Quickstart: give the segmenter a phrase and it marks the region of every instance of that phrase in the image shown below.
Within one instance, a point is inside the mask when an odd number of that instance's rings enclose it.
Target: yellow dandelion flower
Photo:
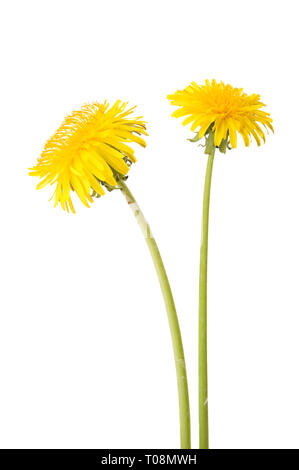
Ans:
[[[141,117],[130,118],[135,107],[126,110],[127,103],[123,103],[118,100],[111,108],[106,101],[102,104],[98,103],[86,104],[78,111],[73,111],[64,121],[55,133],[46,143],[43,151],[36,165],[30,169],[30,175],[42,178],[37,186],[37,190],[49,184],[56,184],[54,207],[59,203],[64,210],[75,212],[71,198],[71,191],[75,191],[83,204],[88,207],[93,201],[93,195],[102,196],[105,192],[103,188],[113,189],[117,185],[117,181],[128,173],[131,163],[136,162],[134,151],[129,144],[137,143],[145,148],[146,144],[141,135],[147,135],[145,123]]]
[[[251,136],[253,136],[259,146],[261,143],[261,138],[265,143],[265,135],[260,125],[273,131],[272,120],[269,113],[261,110],[265,105],[260,100],[260,95],[256,94],[249,95],[243,92],[243,88],[235,88],[230,85],[219,82],[206,80],[204,85],[199,85],[193,82],[186,88],[168,96],[172,105],[181,107],[171,115],[177,117],[187,116],[183,122],[183,126],[192,123],[191,130],[198,130],[198,139],[204,137],[209,129],[213,130],[214,138],[214,146],[219,147],[222,141],[226,141],[230,140],[231,147],[236,149],[237,143],[237,132],[242,136],[246,146],[249,146]]]
[[[205,153],[208,154],[203,199],[201,240],[200,245],[199,289],[198,334],[198,385],[199,449],[209,449],[208,396],[207,330],[207,284],[208,250],[209,216],[211,183],[214,158],[216,148],[223,153],[228,149],[237,147],[237,132],[243,137],[244,144],[248,147],[252,136],[260,146],[262,139],[265,143],[265,135],[261,127],[273,130],[270,114],[262,110],[265,105],[260,100],[260,95],[256,94],[247,95],[241,88],[234,88],[230,85],[219,82],[206,80],[204,85],[199,85],[193,82],[185,89],[168,96],[171,104],[180,107],[173,113],[174,117],[185,117],[183,125],[191,124],[191,130],[196,131],[196,136],[191,141],[196,142],[205,136]]]

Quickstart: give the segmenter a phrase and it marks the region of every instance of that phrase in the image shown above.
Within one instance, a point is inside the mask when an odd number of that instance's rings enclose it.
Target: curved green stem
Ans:
[[[134,197],[124,182],[120,180],[118,185],[126,199],[138,222],[142,231],[149,249],[157,273],[165,303],[172,340],[177,378],[179,402],[180,422],[180,427],[181,449],[191,449],[189,397],[186,369],[183,346],[178,319],[172,294],[168,279],[158,247],[147,222]]]
[[[208,237],[209,215],[210,195],[211,181],[213,165],[214,155],[209,155],[207,164],[204,191],[202,221],[202,233],[200,255],[199,297],[199,340],[198,345],[199,389],[199,449],[209,449],[208,410],[208,389],[207,366],[207,272],[208,250]]]

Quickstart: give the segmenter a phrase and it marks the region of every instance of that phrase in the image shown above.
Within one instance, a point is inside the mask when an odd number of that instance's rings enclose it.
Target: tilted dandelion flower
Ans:
[[[83,105],[79,111],[74,111],[66,117],[62,124],[55,133],[46,143],[43,151],[36,165],[30,169],[30,175],[42,178],[37,186],[37,190],[49,184],[56,185],[54,194],[55,198],[54,207],[59,203],[64,210],[75,212],[71,197],[71,191],[75,191],[83,204],[88,207],[93,201],[93,196],[100,196],[105,193],[104,187],[110,190],[116,187],[118,179],[127,176],[131,163],[137,162],[130,144],[134,142],[144,147],[147,145],[141,135],[147,135],[145,123],[141,117],[130,118],[130,116],[135,108],[125,109],[127,104],[118,100],[111,108],[106,101],[102,104],[96,102]]]
[[[191,128],[192,132],[198,130],[198,140],[206,135],[210,129],[214,135],[214,146],[219,147],[222,141],[228,141],[228,137],[232,148],[237,148],[237,132],[243,137],[245,145],[249,146],[251,135],[260,147],[261,139],[265,142],[265,135],[260,125],[273,130],[271,122],[270,114],[262,110],[265,105],[260,100],[260,95],[256,94],[249,95],[243,92],[243,88],[235,88],[230,85],[219,82],[206,80],[204,85],[199,85],[193,82],[183,90],[179,90],[175,93],[168,96],[171,104],[180,107],[171,115],[175,117],[180,117],[187,116],[183,122],[183,126],[192,123]]]
[[[63,123],[56,132],[48,141],[36,165],[30,169],[30,175],[37,176],[41,178],[37,188],[41,188],[49,184],[55,185],[55,206],[59,203],[64,210],[75,212],[71,198],[72,191],[76,193],[84,205],[89,207],[89,203],[93,202],[93,197],[104,195],[104,187],[108,190],[119,189],[118,193],[124,197],[133,213],[140,227],[151,255],[159,281],[164,300],[172,342],[176,374],[179,405],[180,437],[182,449],[191,449],[190,417],[189,396],[186,367],[182,339],[177,314],[171,289],[161,255],[148,223],[131,191],[126,184],[127,174],[132,163],[137,162],[131,144],[137,143],[145,148],[143,136],[147,135],[145,123],[141,117],[130,118],[134,108],[126,110],[126,104],[117,101],[111,108],[106,101],[102,104],[96,103],[85,105],[79,110],[66,117]],[[123,238],[123,232],[119,235]]]

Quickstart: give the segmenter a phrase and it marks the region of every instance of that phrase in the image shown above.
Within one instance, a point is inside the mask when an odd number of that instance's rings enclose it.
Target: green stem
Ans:
[[[170,286],[158,247],[147,222],[134,197],[124,182],[120,179],[118,185],[126,199],[138,222],[142,231],[149,249],[157,273],[165,303],[172,340],[177,378],[179,402],[180,422],[180,427],[181,449],[191,449],[191,443],[190,421],[189,398],[186,369],[183,346],[177,314]]]
[[[207,366],[207,272],[208,250],[208,237],[209,215],[210,195],[211,181],[213,165],[214,155],[209,155],[207,164],[204,191],[202,221],[202,233],[200,255],[199,297],[199,332],[198,355],[199,361],[198,363],[199,371],[199,449],[209,449],[208,409],[208,389]]]

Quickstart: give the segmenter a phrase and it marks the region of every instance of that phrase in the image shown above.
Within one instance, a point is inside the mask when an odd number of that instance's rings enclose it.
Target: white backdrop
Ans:
[[[298,240],[298,72],[296,67],[298,36],[296,1],[252,1],[153,1],[89,0],[13,1],[1,3],[1,192],[0,438],[1,448],[175,448],[179,446],[176,380],[169,331],[161,293],[147,248],[132,214],[118,191],[99,199],[89,210],[76,201],[77,215],[68,215],[48,202],[52,189],[34,190],[38,180],[28,176],[27,168],[34,164],[46,141],[67,114],[85,102],[122,99],[136,105],[148,123],[147,149],[135,149],[138,160],[127,181],[148,218],[159,245],[174,292],[184,340],[189,379],[192,419],[193,446],[197,447],[197,297],[201,204],[206,158],[199,147],[186,141],[192,133],[169,115],[173,111],[165,96],[195,81],[214,78],[260,94],[274,120],[275,134],[267,137],[266,145],[238,149],[216,157],[212,185],[210,224],[208,307],[210,438],[212,448],[299,448],[299,393],[298,360],[299,303],[298,292],[299,261]]]

